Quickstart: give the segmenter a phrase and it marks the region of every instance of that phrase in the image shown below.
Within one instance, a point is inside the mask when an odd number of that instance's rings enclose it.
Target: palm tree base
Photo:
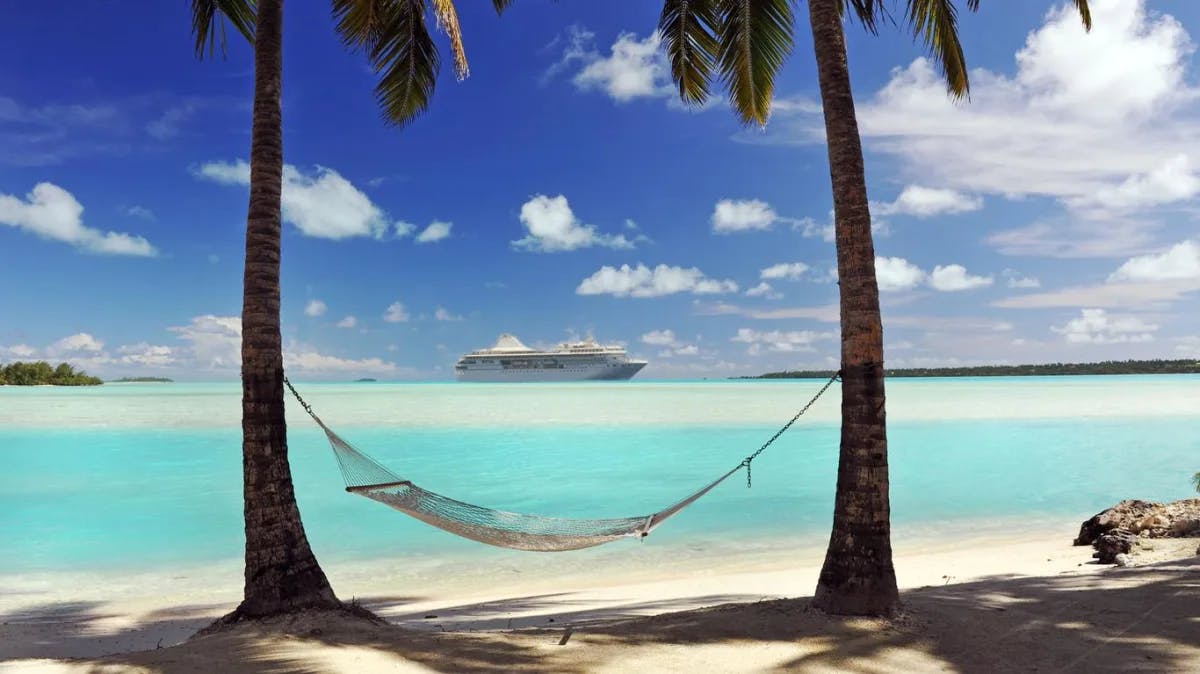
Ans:
[[[335,599],[332,603],[325,602],[317,604],[295,605],[270,612],[254,612],[245,610],[245,602],[231,612],[222,616],[196,633],[192,638],[200,637],[225,631],[233,626],[251,623],[276,627],[281,631],[290,632],[302,627],[303,623],[319,622],[310,619],[320,616],[329,616],[359,620],[375,625],[388,625],[387,621],[354,601],[342,602]]]
[[[873,582],[873,579],[865,578],[845,582],[838,586],[828,585],[823,581],[819,583],[812,601],[812,607],[827,614],[845,616],[866,616],[890,618],[900,615],[901,605],[893,576],[891,583],[883,582]]]

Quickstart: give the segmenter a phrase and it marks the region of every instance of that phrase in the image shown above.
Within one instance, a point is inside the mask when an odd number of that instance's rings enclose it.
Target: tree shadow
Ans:
[[[239,625],[165,649],[113,655],[78,663],[84,672],[114,667],[141,668],[152,672],[235,671],[250,674],[336,671],[340,668],[391,667],[399,671],[575,673],[637,669],[640,662],[667,663],[659,669],[713,671],[717,656],[733,671],[830,671],[863,672],[917,671],[996,672],[1200,671],[1200,558],[1151,566],[1044,577],[997,576],[966,583],[916,589],[903,593],[905,614],[895,620],[832,618],[809,608],[809,599],[775,599],[678,612],[681,607],[740,598],[737,594],[638,602],[605,609],[578,607],[569,598],[552,593],[438,609],[442,628],[457,625],[495,626],[517,611],[532,624],[554,617],[554,628],[472,632],[432,631],[425,616],[403,611],[407,597],[379,597],[360,600],[365,607],[393,609],[397,621],[425,621],[419,630],[318,613]],[[40,643],[15,648],[6,637],[0,657],[66,656],[108,618],[96,604],[51,604],[2,617],[36,628],[40,621],[63,625]],[[196,604],[159,611],[126,631],[193,631],[209,622],[217,606]],[[627,618],[648,611],[664,611],[652,617]]]

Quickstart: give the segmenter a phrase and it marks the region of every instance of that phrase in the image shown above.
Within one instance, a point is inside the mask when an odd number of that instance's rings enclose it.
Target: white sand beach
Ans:
[[[1069,546],[1074,530],[1064,527],[1011,536],[897,542],[895,564],[904,595],[905,615],[894,621],[828,618],[807,608],[824,550],[811,550],[784,557],[675,569],[665,566],[635,574],[546,577],[480,586],[417,588],[391,583],[374,568],[327,569],[342,598],[353,598],[392,623],[382,626],[318,613],[268,625],[241,626],[201,638],[187,638],[235,605],[240,595],[240,568],[224,564],[188,578],[159,574],[110,574],[53,581],[51,576],[5,580],[0,601],[0,672],[426,672],[827,671],[1199,671],[1200,655],[1200,562],[1193,539],[1158,541],[1128,569],[1090,564],[1091,548]]]

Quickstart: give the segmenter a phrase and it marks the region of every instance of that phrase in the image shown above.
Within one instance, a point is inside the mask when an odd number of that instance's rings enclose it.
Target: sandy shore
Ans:
[[[1200,671],[1200,558],[1193,557],[1196,540],[1163,542],[1141,555],[1135,568],[1117,569],[1090,564],[1090,549],[1067,544],[1075,532],[1065,527],[1021,536],[897,541],[896,569],[905,594],[906,615],[894,622],[830,619],[807,609],[823,550],[673,567],[662,559],[656,568],[622,573],[554,574],[495,582],[415,588],[394,583],[369,564],[328,570],[342,598],[354,597],[393,624],[379,627],[327,615],[308,616],[268,630],[245,627],[183,643],[190,635],[233,607],[239,596],[240,568],[222,564],[187,577],[110,574],[0,578],[0,671],[309,672],[552,671],[556,672],[697,671]],[[557,646],[569,627],[568,644]]]

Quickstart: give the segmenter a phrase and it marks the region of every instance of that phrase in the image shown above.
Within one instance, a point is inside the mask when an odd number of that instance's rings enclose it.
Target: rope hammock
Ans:
[[[751,480],[751,463],[802,416],[841,375],[838,371],[791,419],[757,450],[732,469],[698,490],[664,509],[648,515],[609,519],[568,519],[502,511],[462,502],[421,488],[393,472],[340,437],[319,418],[285,377],[283,381],[305,410],[325,433],[337,460],[347,491],[380,502],[421,521],[456,535],[493,546],[530,551],[566,551],[592,547],[626,537],[643,538],[671,517],[706,494],[741,469],[745,468],[748,487]]]

